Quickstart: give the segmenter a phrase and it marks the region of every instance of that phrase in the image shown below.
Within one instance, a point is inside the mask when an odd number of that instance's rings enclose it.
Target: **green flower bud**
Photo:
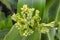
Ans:
[[[49,32],[49,29],[45,27],[42,27],[41,32],[41,33],[45,33]]]

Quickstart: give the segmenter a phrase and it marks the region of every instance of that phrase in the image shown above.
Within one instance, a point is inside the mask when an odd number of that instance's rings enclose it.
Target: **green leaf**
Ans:
[[[13,24],[12,23],[11,15],[10,15],[6,18],[5,23],[5,27],[6,29],[10,29],[11,28]]]
[[[49,10],[49,20],[50,22],[55,20],[57,14],[58,8],[59,4],[60,6],[59,2],[60,4],[59,0],[55,0],[53,4]]]
[[[43,13],[43,15],[42,22],[46,22],[46,24],[49,20],[48,13],[49,15],[49,10],[52,5],[54,1],[55,0],[46,0],[45,7]]]
[[[12,26],[12,20],[10,15],[6,18],[2,17],[2,16],[1,14],[0,23],[0,30],[10,29]]]
[[[11,6],[9,0],[0,0],[3,4],[5,4],[7,8],[11,10]]]
[[[57,11],[56,19],[55,20],[57,24],[58,22],[58,35],[57,36],[59,39],[60,40],[60,4]]]
[[[20,35],[16,27],[14,25],[9,32],[5,37],[4,40],[40,40],[40,34],[36,29],[35,32],[31,35],[26,37],[25,35],[25,37],[21,36]]]
[[[18,0],[17,11],[17,13],[20,13],[21,11],[22,6],[25,4],[26,4],[30,7],[37,8],[35,9],[40,10],[40,15],[41,17],[45,6],[45,4],[46,0]]]
[[[52,29],[47,33],[48,37],[49,40],[54,40],[54,35],[55,37],[54,32],[54,28]]]
[[[5,20],[5,18],[6,18],[4,13],[2,12],[0,12],[0,21]]]
[[[0,30],[0,40],[3,40],[4,36],[8,33],[9,30]]]
[[[2,20],[0,23],[0,30],[3,30],[1,29],[5,27],[5,20]]]
[[[32,35],[28,36],[27,36],[26,40],[41,40],[41,34],[36,28],[34,32]]]
[[[48,38],[47,34],[43,34],[42,32],[41,36],[41,40],[48,40]]]
[[[5,37],[4,40],[21,40],[22,38],[22,36],[21,38],[16,27],[14,25],[9,32]]]
[[[60,40],[60,24],[59,22],[58,33],[57,38]]]
[[[55,21],[57,24],[60,20],[60,3],[59,6],[57,10]]]

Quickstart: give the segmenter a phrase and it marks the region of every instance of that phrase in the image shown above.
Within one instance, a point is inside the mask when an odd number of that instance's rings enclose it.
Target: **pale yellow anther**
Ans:
[[[16,14],[13,14],[11,18],[15,21],[16,21]]]
[[[23,8],[20,9],[24,12],[26,12],[28,10],[28,6],[27,5],[23,5]]]
[[[49,32],[49,29],[45,28],[42,28],[41,31],[41,33],[45,33]]]
[[[31,7],[32,11],[36,10],[33,8],[32,8]]]
[[[36,13],[39,13],[41,11],[37,10],[36,9]]]

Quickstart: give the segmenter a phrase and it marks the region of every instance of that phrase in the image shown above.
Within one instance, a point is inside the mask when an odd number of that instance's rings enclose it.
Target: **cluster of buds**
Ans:
[[[42,23],[40,24],[41,28],[41,33],[46,33],[50,31],[48,30],[55,27],[55,22],[53,21],[54,22],[46,23]]]
[[[32,34],[34,32],[33,29],[34,27],[38,27],[36,26],[40,23],[38,22],[42,19],[39,17],[39,10],[35,10],[34,8],[28,8],[28,6],[27,5],[23,5],[23,8],[21,8],[21,13],[13,14],[12,17],[13,20],[17,22],[16,23],[15,25],[18,29],[20,34],[24,36],[26,36]]]
[[[25,36],[31,35],[34,31],[33,29],[37,27],[40,27],[41,28],[41,32],[44,33],[49,31],[49,28],[48,30],[47,26],[54,27],[54,23],[50,23],[46,24],[44,23],[40,23],[41,17],[40,19],[39,13],[40,15],[40,11],[35,9],[36,8],[30,8],[26,5],[23,5],[22,9],[21,7],[21,13],[13,14],[12,17],[13,20],[16,21],[15,27],[16,26],[17,27],[20,34],[20,35]],[[41,27],[41,25],[42,25],[42,26]]]

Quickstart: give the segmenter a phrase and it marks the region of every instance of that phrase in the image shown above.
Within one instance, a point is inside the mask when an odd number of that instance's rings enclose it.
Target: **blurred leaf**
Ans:
[[[4,36],[8,33],[9,30],[0,30],[0,40],[3,40]]]
[[[1,30],[4,26],[5,28],[5,20],[2,20],[0,23],[0,28]]]
[[[47,33],[48,37],[49,40],[54,40],[55,33],[54,32],[54,28],[52,29]]]
[[[10,15],[6,18],[4,13],[2,12],[0,12],[0,30],[10,29],[12,25],[12,20]]]
[[[42,33],[41,36],[41,40],[48,40],[48,38],[47,34]]]
[[[9,32],[5,37],[4,40],[21,40],[22,38],[22,36],[21,38],[16,27],[14,25]]]
[[[49,10],[52,5],[54,2],[54,0],[46,0],[45,9],[44,7],[43,15],[42,22],[46,22],[47,23],[49,19],[48,20],[49,17],[48,16]]]
[[[32,35],[28,36],[27,36],[26,40],[41,40],[41,34],[36,28],[34,32]]]
[[[7,8],[11,10],[11,5],[9,1],[10,0],[0,0],[1,2],[7,6]]]
[[[59,24],[58,27],[58,35],[57,36],[59,39],[60,40],[60,5],[59,6],[57,11],[56,20],[55,18],[56,23],[58,23]]]
[[[60,40],[60,24],[59,22],[58,33],[57,38]]]
[[[13,24],[12,23],[11,15],[9,15],[6,19],[5,23],[5,27],[6,29],[10,29],[11,28]]]
[[[59,6],[57,9],[56,17],[55,20],[57,24],[60,20],[60,3]]]
[[[46,0],[18,0],[17,12],[18,13],[22,12],[21,11],[22,6],[25,4],[26,4],[30,7],[35,8],[38,10],[40,10],[40,15],[41,17],[45,6],[45,4]]]
[[[55,20],[57,13],[58,7],[60,4],[59,5],[60,1],[60,0],[55,0],[55,1],[49,10],[49,15],[48,13],[49,19],[50,22]]]
[[[17,8],[17,1],[19,0],[9,0],[10,3],[13,8]]]
[[[4,20],[6,18],[4,13],[2,12],[0,12],[0,21]]]
[[[0,5],[0,13],[2,9],[2,8]]]
[[[4,40],[40,40],[40,37],[38,36],[40,36],[37,30],[35,30],[35,32],[31,35],[26,37],[25,35],[25,37],[21,36],[20,35],[16,27],[14,26],[13,26],[9,33],[5,36]],[[38,33],[38,34],[37,35],[37,33]]]

